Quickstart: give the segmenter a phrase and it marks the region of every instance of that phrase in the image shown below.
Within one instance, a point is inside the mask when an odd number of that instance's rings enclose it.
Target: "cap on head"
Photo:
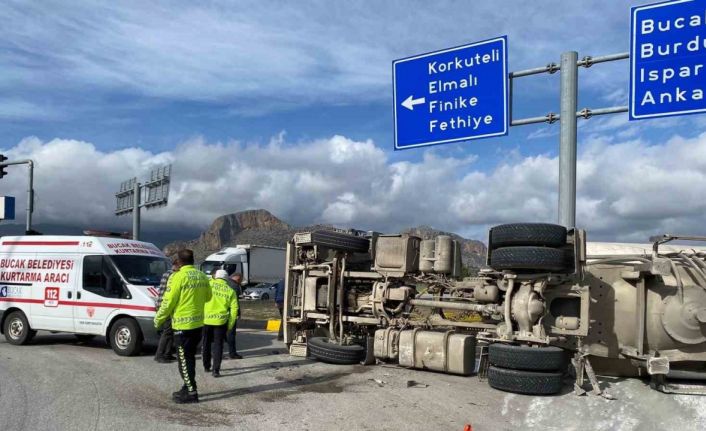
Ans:
[[[215,270],[215,274],[214,278],[225,279],[229,278],[228,277],[228,272],[222,269],[220,269],[216,271]]]

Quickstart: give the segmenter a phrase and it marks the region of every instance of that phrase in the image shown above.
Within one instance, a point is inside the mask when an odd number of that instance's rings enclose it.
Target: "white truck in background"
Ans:
[[[275,283],[284,278],[285,270],[285,248],[245,244],[225,248],[208,256],[200,266],[202,271],[210,275],[214,267],[219,267],[225,269],[229,275],[239,271],[243,275],[242,286],[254,285],[260,283]]]

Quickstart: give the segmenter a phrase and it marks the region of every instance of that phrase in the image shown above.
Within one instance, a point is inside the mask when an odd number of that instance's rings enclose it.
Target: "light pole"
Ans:
[[[115,214],[119,216],[132,213],[133,217],[133,222],[132,237],[135,241],[140,239],[141,207],[152,208],[166,206],[168,202],[169,188],[171,176],[171,165],[165,165],[154,169],[150,173],[150,177],[144,183],[140,183],[136,177],[132,178],[121,183],[119,191],[115,194],[116,198],[116,207]]]

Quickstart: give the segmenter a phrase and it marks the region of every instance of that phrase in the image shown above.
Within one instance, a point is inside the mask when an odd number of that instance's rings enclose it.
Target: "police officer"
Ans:
[[[204,306],[211,298],[211,290],[208,277],[194,267],[194,258],[192,250],[184,249],[178,252],[178,263],[180,267],[169,279],[163,299],[154,321],[157,330],[171,317],[174,339],[177,349],[177,355],[179,371],[184,382],[182,389],[173,393],[173,400],[178,403],[189,403],[198,402],[197,386],[195,380],[195,356],[204,321]]]
[[[212,296],[210,301],[206,303],[203,333],[202,356],[205,372],[212,370],[213,377],[220,377],[220,370],[223,352],[223,343],[226,336],[226,332],[234,327],[238,314],[238,300],[236,292],[226,282],[228,275],[225,270],[219,269],[213,273],[213,277],[210,282]],[[213,364],[210,359],[213,354]]]

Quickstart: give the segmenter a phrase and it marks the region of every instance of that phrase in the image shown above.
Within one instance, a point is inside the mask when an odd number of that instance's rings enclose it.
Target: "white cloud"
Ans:
[[[8,120],[10,121],[23,119],[44,120],[59,120],[63,115],[57,110],[50,106],[36,104],[32,102],[18,98],[0,98],[0,120]]]
[[[264,144],[236,142],[209,143],[197,138],[185,142],[172,151],[156,154],[137,147],[107,152],[97,150],[91,143],[57,138],[47,142],[28,137],[12,148],[1,150],[12,159],[31,158],[37,162],[36,177],[37,202],[36,221],[98,227],[114,225],[114,192],[121,181],[136,175],[144,175],[152,166],[173,162],[173,184],[169,207],[145,213],[145,218],[159,223],[204,228],[218,215],[250,208],[265,208],[294,225],[324,222],[390,232],[412,225],[426,224],[483,239],[488,225],[516,221],[553,221],[556,217],[557,187],[557,158],[548,156],[512,157],[490,172],[481,171],[474,157],[454,158],[427,151],[421,160],[393,162],[372,141],[356,141],[339,136],[291,145],[281,135]],[[690,140],[676,136],[658,145],[636,140],[616,142],[611,138],[588,138],[579,157],[577,219],[579,226],[588,229],[590,238],[644,241],[649,235],[668,232],[706,234],[703,218],[706,208],[706,133]],[[4,193],[17,195],[19,215],[24,207],[25,174],[15,166],[0,183]],[[121,219],[124,226],[129,226],[129,219]]]
[[[48,2],[7,1],[0,5],[0,64],[7,78],[0,88],[25,88],[35,92],[60,88],[125,92],[143,96],[183,100],[215,100],[232,104],[232,112],[253,115],[281,107],[285,108],[323,102],[334,104],[385,100],[390,97],[390,66],[392,59],[505,34],[510,38],[510,67],[514,70],[557,62],[562,51],[575,50],[585,56],[627,51],[630,1],[568,2],[558,0],[538,2],[511,1],[437,2],[333,2],[318,0],[303,2],[267,2],[255,1],[195,3],[191,2]],[[627,73],[615,73],[614,66],[598,65],[581,82],[611,96],[627,85]],[[539,81],[530,79],[528,90]],[[591,23],[583,28],[576,23]]]

